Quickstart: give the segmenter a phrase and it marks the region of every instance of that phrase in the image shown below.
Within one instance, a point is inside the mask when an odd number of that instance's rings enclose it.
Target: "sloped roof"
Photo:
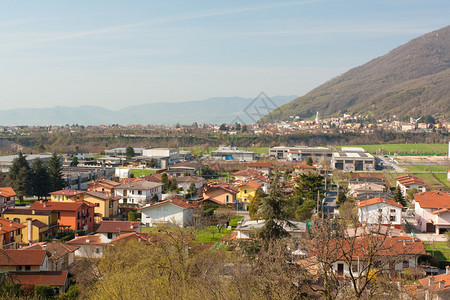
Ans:
[[[253,189],[257,189],[263,186],[262,185],[262,184],[258,182],[251,180],[249,181],[241,183],[243,184],[238,185],[239,188],[247,186],[253,188]]]
[[[157,241],[156,240],[155,236],[154,236],[149,233],[140,233],[132,232],[134,233],[130,233],[122,234],[111,241],[111,243],[123,242],[127,242],[133,240],[138,240],[139,242],[143,242],[147,244],[153,244]]]
[[[246,177],[257,176],[262,176],[264,174],[263,172],[251,169],[245,169],[247,170],[242,170],[235,173],[234,176],[242,176]]]
[[[138,227],[140,226],[140,222],[136,221],[137,222],[129,221],[102,221],[97,231],[99,233],[116,233],[131,232],[135,232]]]
[[[237,194],[239,191],[231,185],[226,183],[220,182],[216,182],[214,183],[210,183],[204,188],[206,189],[205,192],[207,192],[210,190],[217,189],[221,189],[234,194]]]
[[[181,200],[177,199],[171,199],[155,203],[149,206],[146,206],[140,209],[141,210],[145,210],[151,208],[155,208],[153,207],[160,206],[166,204],[170,204],[178,206],[184,209],[186,209],[192,207],[192,205]]]
[[[34,227],[35,226],[39,228],[44,228],[48,226],[48,225],[36,219],[34,221],[33,219],[31,223]]]
[[[34,250],[44,250],[48,251],[48,255],[50,255],[49,259],[51,260],[60,258],[68,253],[71,253],[75,251],[81,247],[65,244],[58,242],[41,242],[39,243],[33,244],[29,246],[24,247],[23,249]]]
[[[252,162],[247,164],[249,165],[247,166],[252,167],[256,167],[269,168],[273,165],[269,162]]]
[[[449,292],[450,290],[450,274],[440,274],[442,275],[430,276],[426,277],[419,280],[419,282],[422,286],[423,287],[430,290],[434,292],[439,292],[444,291]],[[439,287],[439,282],[443,282],[441,281],[445,282],[444,283],[442,288]],[[430,281],[431,278],[432,280],[431,285],[429,285]]]
[[[24,250],[22,249],[18,250],[2,249],[2,255],[0,255],[0,266],[41,266],[47,253],[45,250]]]
[[[9,274],[13,275],[11,280],[18,283],[25,284],[35,285],[60,286],[64,286],[67,280],[68,276],[68,270],[62,271],[50,271],[28,272],[30,271],[22,272],[12,272]]]
[[[75,246],[82,245],[104,245],[108,244],[104,239],[103,235],[99,234],[93,234],[95,235],[79,236],[74,238],[66,243],[68,245],[77,245]]]
[[[53,195],[62,195],[67,197],[84,194],[85,192],[86,191],[74,190],[58,190],[60,191],[55,191],[48,194]]]
[[[426,184],[423,180],[415,176],[407,174],[408,175],[404,175],[395,177],[396,181],[403,185],[407,185],[416,184],[425,186]]]
[[[138,181],[127,183],[125,183],[115,187],[116,191],[118,189],[124,189],[143,190],[147,190],[162,186],[162,184],[160,183],[152,182],[144,180],[140,180]]]
[[[30,215],[48,215],[52,213],[53,211],[49,209],[41,209],[21,208],[9,208],[4,211],[3,210],[3,214],[11,214]],[[34,214],[33,212],[34,209]]]
[[[12,197],[17,195],[16,194],[14,190],[10,187],[0,187],[0,196],[2,196],[6,198]]]
[[[45,209],[57,211],[78,211],[82,205],[92,207],[96,205],[94,204],[84,201],[74,202],[65,202],[45,201],[41,202],[36,200],[30,208],[33,209]]]
[[[2,225],[0,230],[0,234],[3,234],[8,233],[19,229],[27,227],[19,223],[0,217],[0,224]]]
[[[450,195],[447,193],[440,191],[429,191],[420,193],[414,195],[415,201],[418,202],[421,208],[428,208],[435,209],[450,208]]]
[[[400,203],[394,202],[394,201],[378,197],[367,200],[361,201],[357,203],[357,207],[362,207],[376,204],[381,203],[383,203],[401,208],[405,208]]]
[[[84,193],[87,195],[89,195],[96,198],[104,200],[118,200],[121,198],[112,195],[108,193],[101,192],[95,191],[88,191]]]

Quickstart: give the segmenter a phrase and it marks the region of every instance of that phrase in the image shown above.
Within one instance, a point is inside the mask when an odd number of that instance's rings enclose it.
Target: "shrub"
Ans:
[[[52,287],[43,285],[37,285],[34,287],[34,291],[35,297],[42,299],[50,299],[54,296],[54,292]]]

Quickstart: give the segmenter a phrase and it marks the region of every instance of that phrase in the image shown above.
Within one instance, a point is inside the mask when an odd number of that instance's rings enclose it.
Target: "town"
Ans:
[[[2,251],[1,266],[2,273],[11,275],[15,295],[39,295],[72,299],[79,297],[95,297],[96,292],[111,298],[117,298],[133,286],[114,277],[114,273],[123,272],[123,276],[135,274],[124,265],[125,252],[133,253],[132,264],[162,264],[147,274],[178,272],[194,267],[203,272],[212,267],[217,268],[214,275],[192,287],[194,276],[175,279],[184,289],[201,291],[213,298],[214,292],[208,288],[222,280],[223,288],[233,297],[238,292],[234,282],[252,274],[243,284],[253,298],[262,291],[278,292],[283,288],[283,300],[299,297],[332,299],[345,296],[396,295],[400,298],[411,299],[415,297],[445,297],[450,291],[450,253],[448,244],[450,228],[450,144],[440,144],[441,154],[410,155],[396,151],[365,150],[364,146],[320,147],[278,145],[253,151],[231,146],[220,146],[207,153],[196,153],[196,148],[140,148],[131,146],[66,153],[17,154],[0,157],[0,170],[4,174],[0,190]],[[438,145],[419,144],[414,146],[429,152]],[[109,280],[116,285],[125,285],[120,290],[103,286]],[[161,250],[170,262],[155,256]],[[167,271],[168,265],[181,260],[180,264]],[[173,289],[170,279],[162,288]],[[141,254],[151,252],[152,262]],[[180,296],[184,292],[175,288],[174,293]],[[263,280],[266,275],[273,279],[270,283]],[[216,262],[211,258],[227,256]],[[210,265],[198,263],[207,259]],[[408,145],[396,145],[400,150]]]

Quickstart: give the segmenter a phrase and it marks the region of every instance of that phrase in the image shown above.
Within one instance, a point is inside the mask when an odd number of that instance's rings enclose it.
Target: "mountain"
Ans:
[[[345,113],[371,115],[378,117],[397,116],[401,117],[414,116],[432,115],[441,120],[450,121],[450,26],[441,29],[421,36],[403,45],[398,47],[381,57],[372,60],[364,65],[354,68],[314,89],[307,94],[296,99],[291,102],[280,107],[262,118],[259,122],[270,122],[280,120],[289,120],[293,115],[302,118],[312,118],[318,110],[320,117],[327,117],[341,115]]]
[[[251,107],[259,105],[261,101],[270,101],[266,114],[278,106],[289,102],[298,96],[275,96],[270,99],[263,93],[254,99],[250,98],[233,97],[227,98],[223,97],[211,98],[206,100],[172,103],[160,102],[126,107],[117,111],[113,111],[102,107],[92,106],[67,107],[61,106],[49,108],[35,108],[0,110],[1,117],[0,122],[1,126],[27,125],[31,126],[76,124],[83,125],[102,125],[119,124],[123,125],[136,124],[162,124],[169,125],[178,123],[182,124],[203,123],[219,124],[224,123],[228,124],[237,122],[241,124],[252,124],[264,115],[252,115]]]

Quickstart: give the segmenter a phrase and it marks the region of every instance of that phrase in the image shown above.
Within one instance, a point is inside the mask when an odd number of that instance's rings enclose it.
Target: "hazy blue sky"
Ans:
[[[38,107],[96,105],[117,109],[125,106],[150,102],[200,100],[217,96],[232,96],[253,97],[263,90],[269,95],[302,95],[324,82],[350,69],[381,55],[419,35],[450,25],[450,0],[378,0],[244,1],[135,1],[90,0],[80,1],[0,1],[0,109],[27,107]]]

